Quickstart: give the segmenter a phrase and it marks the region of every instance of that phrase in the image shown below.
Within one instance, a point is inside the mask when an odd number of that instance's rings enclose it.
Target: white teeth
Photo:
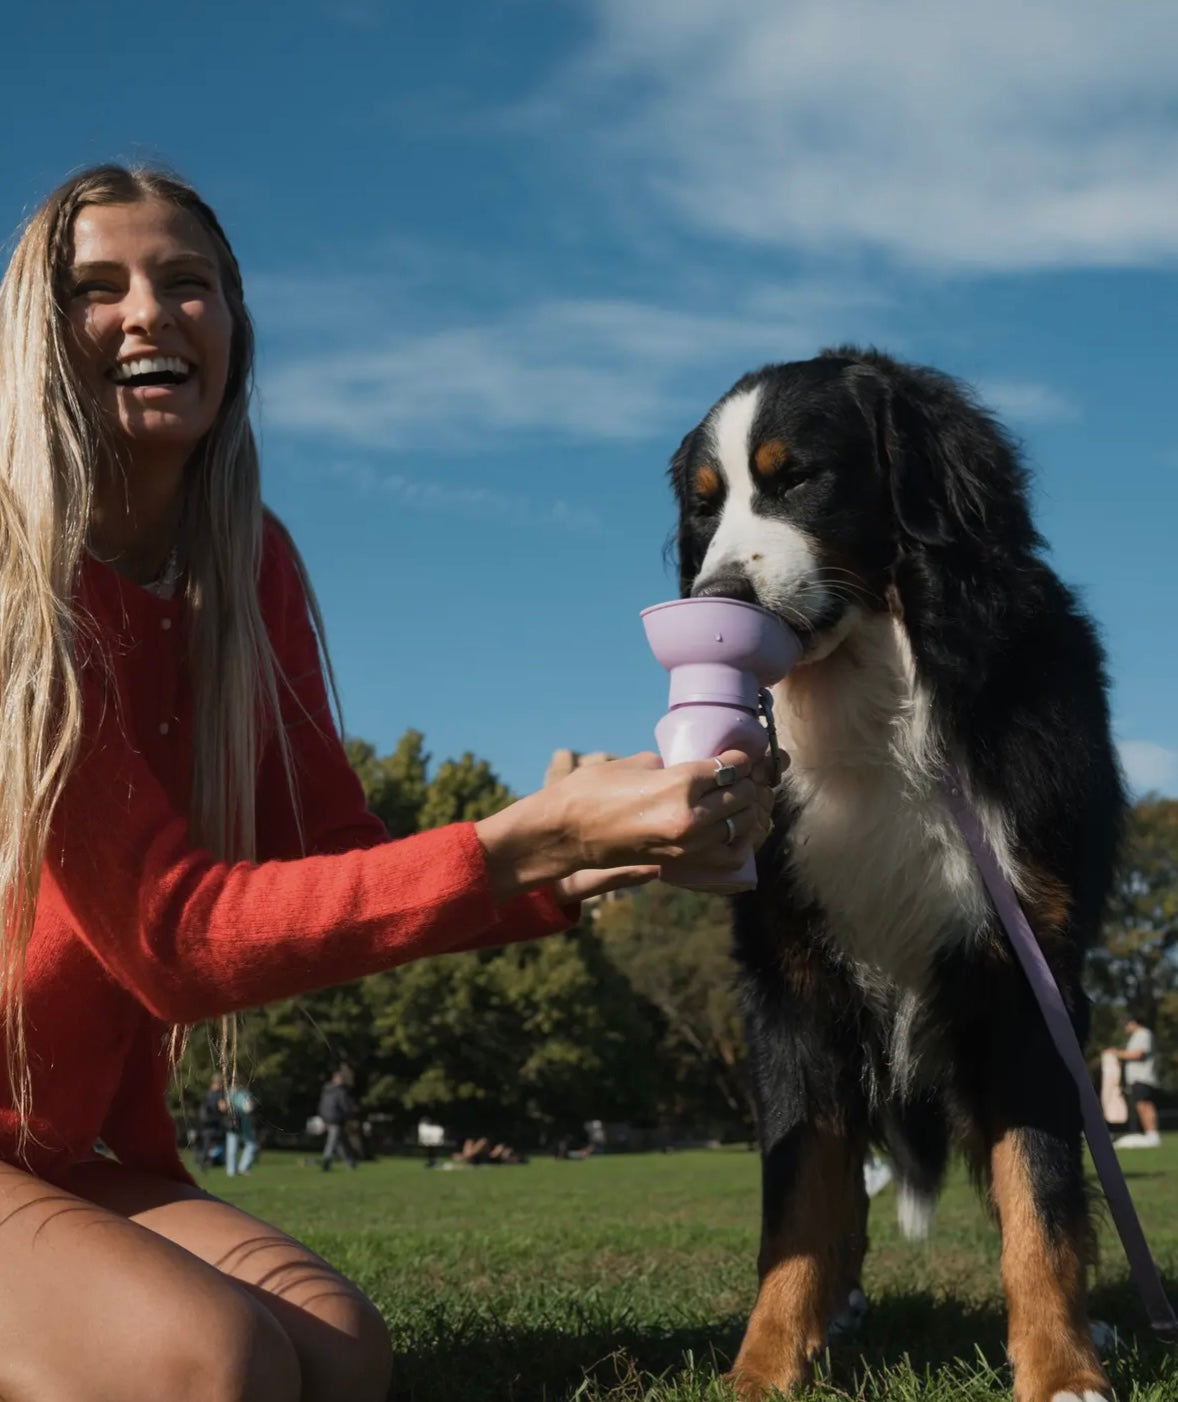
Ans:
[[[117,383],[122,383],[134,377],[147,374],[170,373],[185,377],[190,374],[192,367],[188,362],[178,357],[169,356],[137,359],[123,362],[116,366],[110,377]]]

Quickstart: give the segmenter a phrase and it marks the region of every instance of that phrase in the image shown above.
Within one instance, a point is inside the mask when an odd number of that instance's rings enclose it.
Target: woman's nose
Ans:
[[[124,305],[124,331],[151,334],[166,325],[172,317],[165,299],[161,297],[153,282],[149,279],[134,279],[128,290],[128,295]]]

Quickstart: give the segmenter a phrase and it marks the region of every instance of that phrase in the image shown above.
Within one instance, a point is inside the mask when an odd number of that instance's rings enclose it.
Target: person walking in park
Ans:
[[[226,1115],[228,1106],[222,1079],[218,1074],[211,1078],[209,1087],[201,1101],[198,1128],[198,1139],[195,1158],[198,1166],[202,1171],[207,1171],[214,1163],[225,1134]]]
[[[5,1044],[0,1110],[1,1396],[189,1402],[248,1397],[258,1402],[381,1402],[393,1369],[387,1327],[374,1305],[325,1261],[290,1237],[199,1188],[180,1161],[167,1095],[184,1027],[435,955],[542,937],[573,924],[583,898],[655,878],[661,862],[690,852],[694,865],[726,874],[769,832],[769,771],[742,753],[664,769],[648,754],[580,771],[477,822],[458,822],[394,842],[369,812],[331,716],[313,594],[293,541],[262,502],[258,454],[249,416],[254,342],[237,261],[216,215],[191,187],[166,173],[101,166],[73,176],[35,209],[16,245],[0,289],[0,892]]]
[[[352,1169],[357,1168],[357,1159],[349,1141],[348,1132],[349,1123],[355,1118],[356,1110],[349,1086],[349,1079],[345,1071],[340,1067],[322,1088],[319,1101],[318,1112],[326,1127],[326,1136],[321,1158],[321,1166],[324,1171],[330,1170],[335,1158],[339,1157]]]
[[[1126,1018],[1124,1026],[1128,1035],[1125,1048],[1105,1048],[1123,1064],[1125,1083],[1129,1101],[1136,1111],[1141,1131],[1123,1135],[1114,1142],[1118,1149],[1153,1148],[1161,1144],[1156,1103],[1157,1095],[1157,1081],[1153,1032],[1134,1013]]]
[[[227,1176],[245,1175],[250,1172],[258,1151],[258,1141],[255,1118],[256,1102],[252,1093],[246,1088],[235,1083],[231,1086],[227,1099],[227,1128],[225,1138],[225,1164]]]

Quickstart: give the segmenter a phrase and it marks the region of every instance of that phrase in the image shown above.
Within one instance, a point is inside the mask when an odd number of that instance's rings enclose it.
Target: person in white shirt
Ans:
[[[1126,1017],[1125,1028],[1129,1038],[1124,1048],[1111,1048],[1105,1049],[1123,1063],[1127,1093],[1138,1114],[1141,1132],[1122,1136],[1115,1141],[1116,1148],[1155,1147],[1160,1144],[1156,1105],[1156,1079],[1153,1033],[1135,1016]]]

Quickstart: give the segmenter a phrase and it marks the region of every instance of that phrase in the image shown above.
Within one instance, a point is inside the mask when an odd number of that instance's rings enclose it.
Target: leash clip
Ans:
[[[774,705],[772,695],[768,688],[760,688],[758,694],[759,710],[764,722],[768,737],[772,769],[772,787],[776,788],[781,782],[783,772],[780,749],[774,717]]]

